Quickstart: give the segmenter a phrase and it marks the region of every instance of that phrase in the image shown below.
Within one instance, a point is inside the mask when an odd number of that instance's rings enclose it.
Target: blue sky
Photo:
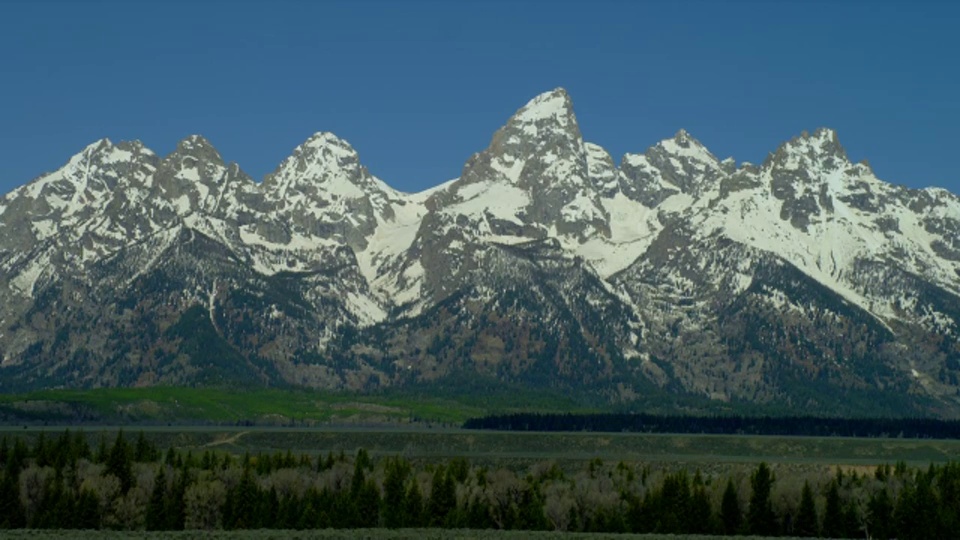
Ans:
[[[227,161],[236,161],[258,181],[315,131],[331,131],[350,141],[373,173],[400,190],[417,191],[457,176],[467,158],[487,145],[494,130],[535,94],[560,86],[570,91],[584,137],[607,148],[618,162],[624,152],[640,152],[683,127],[719,156],[758,162],[791,136],[823,126],[834,127],[852,160],[869,159],[879,178],[914,187],[941,186],[960,193],[960,128],[960,2],[787,1],[697,2],[429,1],[425,2],[73,1],[0,1],[0,191],[5,192],[61,164],[96,138],[137,139],[164,155],[188,134],[199,133],[210,139]]]

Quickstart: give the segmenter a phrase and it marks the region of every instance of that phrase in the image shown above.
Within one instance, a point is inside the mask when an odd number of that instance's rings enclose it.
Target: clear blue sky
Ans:
[[[713,2],[411,1],[294,2],[210,1],[5,1],[0,1],[0,189],[4,192],[60,165],[87,144],[99,138],[138,139],[162,155],[172,150],[179,139],[196,132],[209,138],[227,160],[237,162],[258,181],[314,131],[331,131],[351,142],[373,173],[400,190],[418,191],[458,175],[467,157],[487,146],[492,133],[532,96],[561,85],[570,91],[585,139],[604,145],[618,162],[624,152],[639,152],[684,127],[719,156],[758,162],[789,137],[824,125],[836,129],[852,160],[869,159],[880,178],[914,187],[941,186],[960,193],[960,2],[786,1]]]

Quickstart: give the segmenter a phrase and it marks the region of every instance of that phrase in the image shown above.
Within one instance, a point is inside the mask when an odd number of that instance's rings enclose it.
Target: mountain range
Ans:
[[[535,97],[510,117],[484,150],[471,156],[457,178],[421,193],[401,193],[369,173],[350,144],[328,132],[312,135],[259,184],[198,135],[184,139],[164,158],[137,142],[94,141],[59,168],[16,189],[0,199],[0,390],[167,385],[300,386],[361,391],[440,386],[466,392],[479,380],[508,388],[557,391],[613,406],[686,400],[718,405],[753,404],[800,412],[960,416],[960,198],[944,189],[911,189],[879,180],[866,162],[851,163],[833,130],[819,129],[783,143],[759,165],[719,159],[685,130],[617,163],[605,149],[583,139],[567,92],[559,88]]]

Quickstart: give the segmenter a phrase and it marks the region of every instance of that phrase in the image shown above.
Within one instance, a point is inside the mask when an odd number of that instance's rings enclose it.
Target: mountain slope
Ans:
[[[476,377],[532,388],[550,388],[612,405],[663,399],[761,403],[796,411],[917,413],[956,416],[960,409],[960,198],[941,189],[911,190],[878,180],[867,165],[850,163],[834,131],[821,129],[784,143],[759,166],[718,159],[686,130],[617,162],[602,147],[584,140],[569,95],[560,88],[537,96],[518,110],[453,180],[421,194],[400,193],[369,173],[350,144],[329,133],[316,133],[259,184],[199,136],[186,137],[170,155],[161,158],[139,143],[97,141],[64,164],[0,199],[0,389],[149,385],[295,385],[363,390],[401,385],[455,385]]]

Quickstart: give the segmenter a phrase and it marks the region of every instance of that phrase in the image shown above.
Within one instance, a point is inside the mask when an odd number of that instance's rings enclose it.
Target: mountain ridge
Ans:
[[[258,184],[199,135],[187,136],[164,158],[137,142],[96,141],[56,169],[0,198],[0,379],[3,387],[101,386],[197,383],[212,380],[356,389],[434,383],[464,372],[539,387],[575,389],[620,404],[651,392],[781,404],[797,410],[842,404],[836,392],[876,397],[891,390],[919,411],[945,415],[960,414],[960,198],[942,189],[914,190],[880,181],[866,163],[851,164],[834,130],[821,128],[783,143],[759,165],[719,159],[684,129],[640,153],[623,155],[618,166],[607,151],[583,138],[567,91],[558,88],[529,100],[494,134],[488,147],[468,158],[459,177],[420,193],[402,193],[370,173],[351,144],[327,131],[311,135]],[[193,326],[205,339],[182,333]],[[202,311],[210,325],[197,326]]]

